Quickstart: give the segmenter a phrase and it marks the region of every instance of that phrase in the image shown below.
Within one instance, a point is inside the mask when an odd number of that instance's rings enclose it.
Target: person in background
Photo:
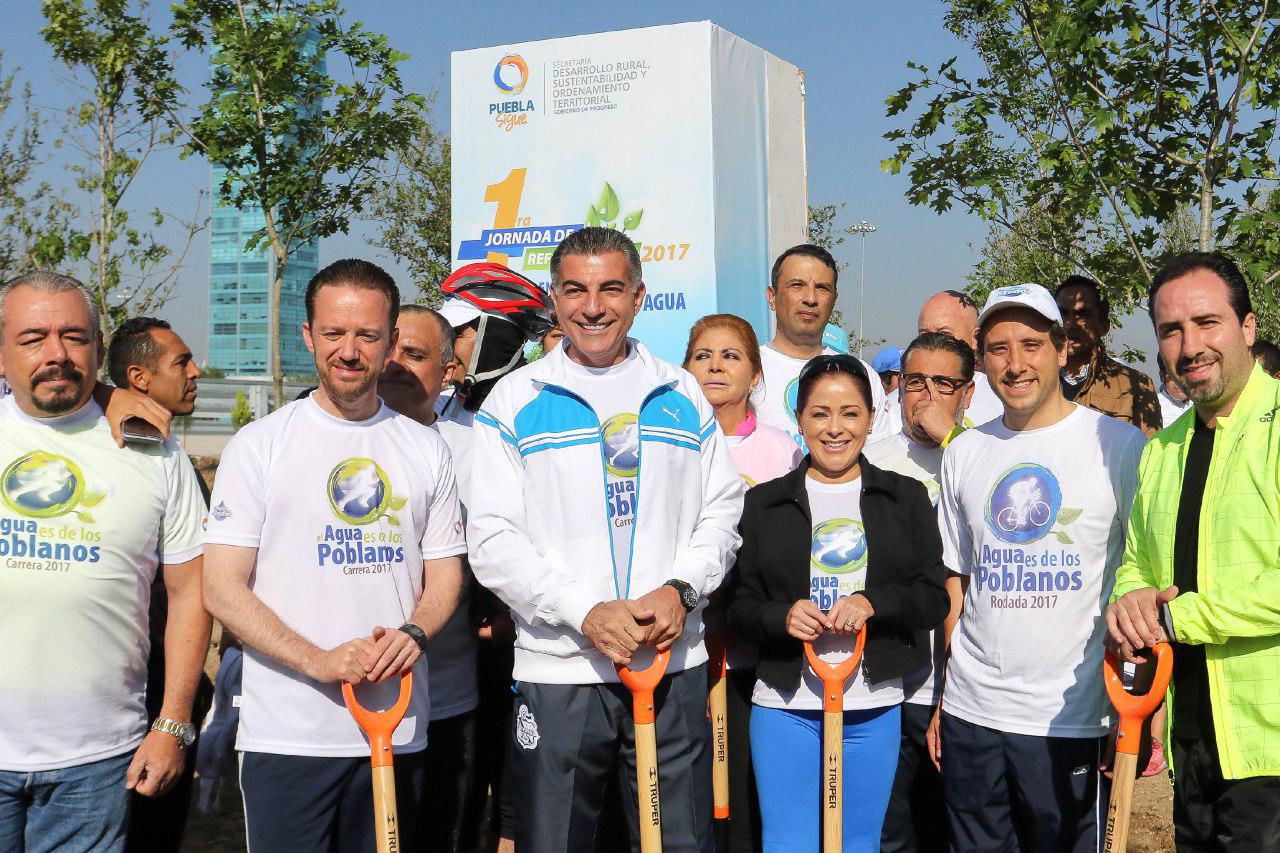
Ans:
[[[1162,427],[1161,411],[1153,384],[1145,374],[1119,362],[1106,353],[1105,339],[1110,330],[1110,307],[1098,282],[1080,275],[1072,275],[1056,288],[1055,295],[1067,335],[1066,363],[1062,371],[1063,394],[1067,399],[1138,427],[1149,437]]]
[[[878,442],[900,433],[902,420],[899,389],[899,376],[901,368],[901,350],[897,347],[884,347],[873,359],[872,366],[878,376],[884,395],[880,410],[876,411],[874,421],[877,425],[870,443]]]
[[[743,536],[728,613],[735,635],[758,644],[760,657],[753,691],[750,732],[766,850],[820,850],[822,683],[804,662],[803,642],[817,641],[819,650],[848,652],[854,634],[868,630],[863,663],[846,683],[844,695],[844,767],[843,837],[845,851],[877,851],[898,757],[903,679],[926,664],[929,653],[917,634],[940,624],[948,609],[936,516],[924,486],[915,480],[874,467],[862,453],[870,425],[873,379],[859,360],[846,354],[816,357],[801,371],[798,392],[800,423],[811,451],[798,469],[749,491],[740,528]]]
[[[979,315],[979,348],[994,389],[1006,407],[1002,418],[965,431],[950,441],[941,465],[939,515],[952,598],[963,601],[947,619],[948,651],[941,704],[927,736],[941,771],[953,852],[1005,849],[1095,851],[1100,830],[1100,752],[1111,721],[1102,678],[1104,625],[1102,614],[1124,549],[1124,526],[1137,484],[1137,466],[1145,438],[1139,429],[1064,399],[1060,378],[1067,342],[1057,304],[1046,288],[1030,284],[996,288]]]
[[[1257,329],[1246,281],[1236,264],[1223,254],[1194,252],[1174,257],[1156,273],[1149,288],[1149,310],[1163,361],[1193,404],[1195,411],[1154,436],[1143,455],[1124,555],[1106,617],[1110,635],[1125,661],[1140,662],[1143,651],[1164,640],[1175,643],[1166,740],[1174,775],[1174,840],[1179,850],[1280,850],[1280,722],[1276,702],[1280,671],[1280,561],[1280,384],[1256,364],[1250,349]]]
[[[1192,406],[1190,401],[1169,371],[1161,354],[1157,351],[1156,360],[1161,386],[1158,394],[1163,427],[1167,428]]]
[[[757,421],[750,399],[763,380],[759,344],[750,323],[732,314],[718,314],[700,318],[691,329],[683,365],[694,375],[711,405],[740,475],[748,487],[775,479],[796,468],[803,455],[788,434]],[[755,681],[756,648],[750,643],[730,641],[723,611],[731,590],[725,589],[723,595],[715,596],[705,614],[709,640],[728,644],[727,724],[731,806],[726,849],[735,853],[747,853],[760,850],[761,831],[754,775],[752,771],[749,734],[750,698]]]
[[[943,332],[925,332],[910,343],[902,357],[901,398],[902,431],[868,446],[865,457],[879,468],[913,478],[924,485],[934,507],[938,503],[940,472],[945,445],[963,430],[964,413],[973,393],[974,355],[968,345]],[[904,678],[901,746],[881,842],[882,852],[946,850],[947,838],[945,823],[938,817],[945,814],[941,776],[930,758],[926,735],[941,694],[942,681],[934,676],[945,660],[945,632],[931,630],[920,644],[932,650],[932,658],[917,671]],[[957,609],[960,601],[952,600],[951,607]]]
[[[1002,416],[1004,410],[1001,401],[994,393],[977,349],[978,305],[968,294],[955,290],[945,290],[931,296],[923,305],[918,318],[918,334],[929,332],[941,332],[949,334],[969,346],[975,353],[974,392],[966,412],[966,420],[971,425],[980,425]]]
[[[1254,358],[1266,373],[1274,378],[1280,378],[1280,348],[1269,341],[1258,339],[1250,349]]]
[[[786,250],[775,260],[771,272],[771,283],[766,289],[766,297],[776,320],[776,332],[773,340],[761,348],[764,383],[763,397],[756,411],[759,421],[788,433],[803,450],[804,442],[797,423],[796,408],[798,374],[804,364],[817,355],[839,352],[823,343],[835,302],[837,291],[838,268],[834,259],[825,248],[808,244],[802,244]],[[884,390],[876,382],[873,386],[873,416],[883,408]],[[869,373],[871,366],[863,362]]]
[[[557,325],[553,325],[542,337],[540,341],[541,348],[544,355],[550,352],[558,346],[565,337],[563,330]]]
[[[872,366],[877,374],[885,395],[893,395],[898,391],[901,368],[902,350],[894,346],[885,346],[873,357]]]
[[[107,374],[117,388],[128,388],[159,403],[174,416],[188,416],[194,411],[200,371],[183,339],[163,320],[145,317],[127,319],[116,328],[107,352]],[[160,853],[179,850],[191,805],[196,761],[188,760],[170,791],[158,797],[142,797],[135,792],[131,798],[127,850],[143,853]],[[150,646],[146,700],[148,724],[159,717],[164,694],[166,665],[164,639],[168,601],[164,581],[159,577],[152,585],[149,622]],[[192,711],[192,724],[198,736],[188,754],[195,755],[199,748],[199,733],[212,702],[213,684],[202,671]],[[197,472],[196,481],[207,509],[209,496],[208,487]]]
[[[24,851],[85,850],[124,851],[131,790],[148,797],[164,794],[181,774],[196,733],[190,719],[212,626],[201,597],[203,503],[192,467],[176,443],[120,448],[93,396],[104,352],[96,301],[76,279],[48,272],[31,272],[0,285],[0,370],[14,391],[0,403],[0,546],[5,558],[0,575],[0,787],[0,849]],[[165,685],[159,715],[149,725],[145,703],[150,587],[159,572],[168,590]]]

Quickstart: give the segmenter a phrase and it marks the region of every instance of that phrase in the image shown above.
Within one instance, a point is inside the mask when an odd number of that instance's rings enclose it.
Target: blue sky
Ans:
[[[385,2],[347,0],[346,10],[370,29],[388,34],[396,47],[412,56],[402,68],[408,87],[419,92],[440,91],[434,111],[441,126],[447,127],[449,112],[448,73],[450,51],[600,31],[708,19],[799,67],[806,75],[807,142],[810,203],[846,202],[844,225],[865,217],[880,229],[866,240],[866,334],[903,345],[913,334],[920,301],[938,289],[963,286],[987,227],[977,218],[956,211],[942,216],[905,202],[906,177],[881,173],[878,164],[891,150],[881,135],[892,126],[884,115],[884,99],[910,78],[905,64],[910,58],[931,66],[966,49],[943,28],[944,4],[927,0],[904,0],[890,4],[862,2],[671,2],[611,3]],[[0,0],[6,24],[0,44],[7,70],[21,66],[20,78],[32,84],[38,104],[53,112],[74,100],[74,89],[38,35],[42,20],[36,0]],[[158,206],[170,213],[189,216],[198,191],[209,183],[206,163],[165,153],[151,161],[131,200],[139,212]],[[207,348],[208,233],[199,236],[188,255],[178,294],[164,312],[202,358]],[[395,264],[366,243],[370,227],[360,222],[350,234],[321,242],[320,263],[352,255],[371,258],[399,272]],[[839,254],[850,264],[841,281],[839,303],[848,318],[857,318],[859,244],[850,239]],[[207,72],[203,56],[180,57],[179,72],[187,86],[198,86]],[[1144,348],[1150,346],[1150,333],[1133,324],[1121,340]],[[54,159],[45,173],[51,181],[70,186],[71,179]]]

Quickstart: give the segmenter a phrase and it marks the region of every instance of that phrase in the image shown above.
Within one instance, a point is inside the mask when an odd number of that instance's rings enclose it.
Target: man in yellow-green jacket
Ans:
[[[1119,569],[1107,619],[1110,636],[1126,660],[1138,660],[1141,650],[1167,638],[1175,643],[1174,675],[1169,697],[1168,736],[1175,779],[1175,839],[1179,850],[1280,850],[1280,384],[1254,365],[1250,350],[1256,326],[1246,284],[1237,266],[1220,253],[1187,253],[1167,263],[1152,281],[1149,308],[1163,360],[1195,406],[1150,440],[1142,457],[1138,490],[1131,513],[1125,557]]]

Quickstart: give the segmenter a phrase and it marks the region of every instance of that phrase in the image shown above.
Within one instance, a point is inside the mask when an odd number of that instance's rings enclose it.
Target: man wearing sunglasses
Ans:
[[[866,447],[865,455],[874,466],[920,480],[936,507],[939,493],[939,475],[945,445],[963,430],[964,413],[974,394],[975,356],[969,345],[944,332],[925,332],[911,342],[901,357],[900,398],[901,430]],[[946,831],[938,816],[944,813],[941,777],[929,758],[926,734],[941,692],[941,681],[934,678],[934,667],[941,664],[945,651],[944,632],[929,632],[929,645],[935,652],[928,666],[903,681],[902,731],[898,765],[882,835],[881,851],[937,850],[946,848]],[[960,602],[953,601],[953,613]]]

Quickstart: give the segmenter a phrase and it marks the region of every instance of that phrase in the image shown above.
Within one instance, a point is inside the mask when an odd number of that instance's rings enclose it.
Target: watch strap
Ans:
[[[428,640],[423,630],[417,625],[411,622],[407,622],[398,629],[410,636],[424,654],[427,652]]]
[[[150,726],[151,730],[165,733],[175,737],[184,749],[190,747],[195,739],[195,727],[190,723],[180,723],[169,718],[157,717]]]
[[[672,579],[665,582],[663,586],[669,586],[675,589],[679,594],[681,602],[687,613],[691,612],[697,608],[699,597],[693,587],[686,582],[678,579]]]

